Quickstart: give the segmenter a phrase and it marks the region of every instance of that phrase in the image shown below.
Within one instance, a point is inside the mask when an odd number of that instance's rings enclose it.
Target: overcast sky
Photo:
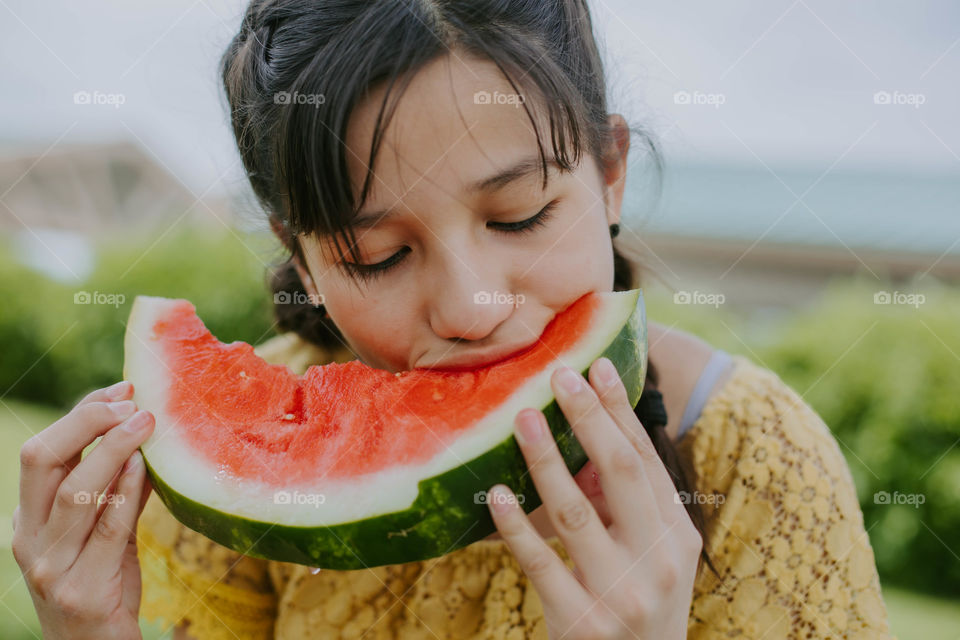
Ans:
[[[960,172],[960,4],[949,1],[896,1],[758,0],[654,3],[634,0],[594,0],[590,3],[607,62],[613,107],[634,123],[652,123],[667,145],[668,158],[767,164],[800,163],[822,168],[879,165]],[[132,138],[146,147],[198,195],[208,189],[214,193],[243,184],[216,79],[216,60],[239,24],[244,3],[232,0],[94,1],[81,3],[58,0],[0,0],[0,87],[0,147],[20,142],[42,150],[57,142]],[[74,105],[77,90],[123,95],[123,105]]]

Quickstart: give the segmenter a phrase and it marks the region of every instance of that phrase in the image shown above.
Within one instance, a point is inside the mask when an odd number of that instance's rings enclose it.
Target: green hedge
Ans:
[[[136,238],[102,237],[97,246],[98,261],[89,278],[76,284],[53,281],[13,261],[12,252],[4,249],[0,264],[0,283],[4,299],[0,322],[0,341],[3,351],[0,380],[1,393],[66,409],[90,390],[122,379],[124,325],[136,294],[187,298],[196,305],[198,312],[211,331],[224,341],[239,340],[256,343],[272,335],[271,299],[265,283],[265,264],[277,258],[275,245],[263,236],[242,235],[223,229],[193,229],[186,227],[163,234],[163,230]],[[77,304],[74,297],[85,293],[102,303]]]

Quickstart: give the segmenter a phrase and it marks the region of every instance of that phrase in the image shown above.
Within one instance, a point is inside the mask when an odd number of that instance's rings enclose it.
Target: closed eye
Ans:
[[[521,221],[508,223],[502,223],[492,222],[488,224],[497,230],[510,233],[532,231],[538,226],[544,225],[550,216],[550,212],[554,209],[559,201],[555,200],[548,204],[535,215],[527,219]]]
[[[349,272],[365,281],[372,281],[400,263],[405,255],[410,251],[410,247],[404,247],[385,260],[378,263],[368,265],[343,261],[343,265]],[[533,231],[538,227],[544,225],[550,217],[552,211],[559,201],[555,200],[549,203],[534,216],[517,222],[504,223],[498,222],[489,222],[488,225],[499,232],[511,234],[519,234]]]

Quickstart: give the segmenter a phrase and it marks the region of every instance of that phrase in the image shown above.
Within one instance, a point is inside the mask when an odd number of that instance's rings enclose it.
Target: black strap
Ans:
[[[668,420],[666,410],[662,399],[662,395],[658,390],[651,388],[644,389],[638,402],[635,408],[635,413],[645,428],[649,428],[655,425],[666,426]]]

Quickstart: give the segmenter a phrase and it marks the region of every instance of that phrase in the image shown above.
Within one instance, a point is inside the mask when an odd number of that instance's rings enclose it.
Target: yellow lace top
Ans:
[[[704,565],[697,579],[690,609],[688,638],[891,638],[875,564],[849,469],[832,435],[817,414],[777,376],[742,356],[734,356],[734,373],[706,403],[700,416],[679,443],[680,452],[690,460],[700,493],[725,497],[704,506],[707,519],[705,546],[722,577],[720,581]],[[199,640],[266,638],[297,640],[337,638],[404,639],[500,639],[547,638],[539,599],[503,540],[483,540],[432,560],[353,571],[323,570],[315,574],[303,566],[247,557],[217,544],[176,522],[155,494],[151,495],[138,526],[143,583],[141,617],[171,626],[184,619],[190,622],[188,633]],[[290,333],[269,340],[255,350],[268,361],[282,363],[301,374],[310,364],[353,359],[348,351],[329,354]],[[571,569],[573,565],[557,537],[547,540]]]

